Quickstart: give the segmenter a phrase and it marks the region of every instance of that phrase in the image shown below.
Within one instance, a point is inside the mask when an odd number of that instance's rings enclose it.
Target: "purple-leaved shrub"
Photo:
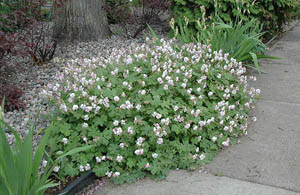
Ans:
[[[80,59],[69,60],[63,72],[57,73],[57,81],[49,85],[43,94],[50,98],[57,107],[54,123],[56,127],[49,141],[55,152],[63,151],[87,144],[95,144],[96,148],[65,158],[61,164],[58,173],[59,177],[74,176],[91,169],[98,176],[108,176],[116,183],[130,182],[148,175],[158,178],[164,178],[171,168],[191,168],[210,161],[219,149],[233,144],[238,136],[247,133],[248,111],[252,108],[256,96],[260,93],[259,89],[249,88],[247,83],[249,78],[244,75],[246,69],[234,59],[229,59],[229,55],[221,51],[212,51],[210,46],[192,43],[183,45],[179,45],[173,40],[156,39],[139,45],[133,44],[127,48],[112,49],[106,58]]]

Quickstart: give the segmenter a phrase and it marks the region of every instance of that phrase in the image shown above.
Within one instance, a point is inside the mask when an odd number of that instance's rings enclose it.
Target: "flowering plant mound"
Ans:
[[[209,161],[219,148],[228,146],[235,140],[234,138],[247,132],[247,114],[252,105],[259,89],[247,88],[247,76],[242,75],[246,72],[244,67],[234,59],[228,59],[229,54],[224,54],[220,51],[212,51],[209,46],[198,44],[179,45],[173,40],[168,41],[156,39],[140,45],[134,44],[127,48],[112,49],[108,58],[78,59],[69,61],[64,71],[57,74],[58,82],[48,86],[44,93],[53,100],[58,109],[55,122],[56,130],[49,141],[56,151],[63,151],[87,144],[96,144],[97,146],[87,151],[68,157],[61,162],[58,174],[61,178],[67,175],[73,176],[85,171],[92,169],[97,176],[107,176],[117,183],[130,182],[149,174],[156,178],[164,178],[170,168],[189,168]]]

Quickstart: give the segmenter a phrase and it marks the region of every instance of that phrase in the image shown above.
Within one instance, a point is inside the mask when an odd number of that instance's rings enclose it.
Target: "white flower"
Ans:
[[[136,109],[139,110],[141,109],[141,104],[137,104],[139,105],[136,105]]]
[[[186,125],[184,126],[186,129],[190,128],[190,123],[186,123],[188,124],[184,124]]]
[[[206,121],[200,121],[199,124],[201,127],[205,126],[206,125]]]
[[[99,163],[103,160],[100,159],[100,157],[96,156],[96,162]]]
[[[75,111],[78,109],[78,105],[73,105],[72,110]]]
[[[202,137],[203,136],[199,136],[197,137],[199,142],[201,141]]]
[[[119,146],[120,148],[124,148],[125,146],[125,144],[124,143],[120,143]]]
[[[209,92],[208,95],[209,96],[213,96],[213,92]]]
[[[120,176],[120,172],[115,172],[113,175],[113,177],[119,177]]]
[[[134,132],[133,127],[131,125],[129,128],[128,126],[127,132],[132,135]]]
[[[257,95],[261,93],[260,89],[256,89],[256,93]]]
[[[145,168],[149,168],[150,166],[149,162],[148,164],[147,162],[145,165]]]
[[[158,156],[158,154],[157,153],[153,153],[152,156],[155,160]]]
[[[168,84],[164,85],[163,89],[166,90],[168,90],[168,85],[166,85]]]
[[[109,172],[108,170],[106,173],[106,176],[111,177],[113,175],[112,171]]]
[[[117,127],[119,128],[114,128],[113,131],[114,134],[120,136],[121,136],[123,131],[121,127]]]
[[[86,172],[87,171],[91,169],[90,164],[88,162],[85,167]]]
[[[196,160],[197,156],[197,154],[195,154],[191,157],[195,160]]]
[[[68,139],[67,138],[63,138],[62,140],[63,144],[67,144],[68,143]]]
[[[217,140],[217,137],[215,136],[210,139],[214,142]]]
[[[124,81],[123,84],[123,86],[127,86],[128,84],[128,82]]]
[[[174,108],[173,108],[175,112],[180,108],[178,106],[174,106]]]
[[[193,130],[196,130],[194,131],[198,130],[198,126],[196,125],[194,125],[193,128]]]
[[[115,96],[114,99],[115,102],[117,102],[121,99],[117,96]]]
[[[156,116],[157,119],[159,119],[163,116],[161,114],[157,113]]]
[[[201,154],[199,157],[200,160],[204,160],[205,158],[205,154]]]
[[[60,166],[55,166],[53,170],[54,172],[58,172],[60,168]]]
[[[118,126],[119,125],[119,121],[117,120],[116,119],[113,123],[114,126]]]
[[[252,121],[256,122],[257,120],[258,119],[254,116],[253,118],[252,116]]]
[[[144,154],[144,150],[142,149],[137,149],[139,150],[135,150],[135,154],[138,155],[143,155]]]
[[[118,155],[116,159],[119,163],[120,162],[123,160],[123,157],[120,155]]]
[[[162,144],[163,142],[163,138],[158,138],[157,143],[158,144]]]
[[[146,138],[140,137],[139,137],[136,142],[137,145],[140,146],[141,146],[143,142],[145,139]]]
[[[223,144],[222,145],[226,147],[229,146],[229,142],[225,141],[221,143]]]
[[[89,120],[89,116],[88,115],[84,115],[83,119],[86,121]]]
[[[161,85],[163,82],[162,78],[159,77],[157,80]]]
[[[84,170],[84,168],[81,164],[79,167],[80,172],[83,172]]]
[[[47,166],[47,161],[45,160],[42,161],[42,166],[45,167]]]
[[[87,123],[83,123],[82,127],[85,128],[89,127],[88,126],[88,124]]]
[[[71,97],[73,99],[75,96],[74,92],[73,94],[72,92],[70,95],[70,99]]]
[[[140,93],[141,95],[145,95],[146,93],[146,91],[145,90],[141,90]]]

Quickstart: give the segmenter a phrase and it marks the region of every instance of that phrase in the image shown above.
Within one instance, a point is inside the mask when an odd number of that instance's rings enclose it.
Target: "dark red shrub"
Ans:
[[[4,104],[5,111],[11,111],[15,109],[23,109],[25,108],[25,104],[21,102],[19,98],[23,95],[23,93],[21,89],[13,85],[6,85],[4,86],[0,86],[0,102],[2,102],[5,97],[5,106]]]

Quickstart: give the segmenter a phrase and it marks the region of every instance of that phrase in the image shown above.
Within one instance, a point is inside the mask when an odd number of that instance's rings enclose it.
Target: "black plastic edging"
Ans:
[[[86,185],[95,179],[96,179],[96,177],[93,173],[92,171],[88,171],[74,181],[60,192],[59,195],[73,195],[77,192],[81,191],[82,189],[86,187]]]

